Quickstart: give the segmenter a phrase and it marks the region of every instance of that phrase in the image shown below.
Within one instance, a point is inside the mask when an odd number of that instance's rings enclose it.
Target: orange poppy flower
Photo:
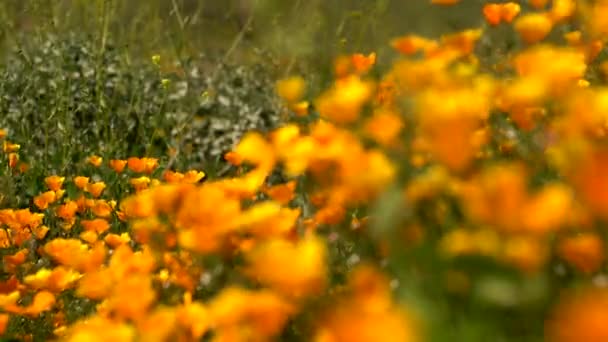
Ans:
[[[553,27],[553,23],[548,15],[543,13],[529,13],[520,17],[515,23],[514,27],[524,42],[531,44],[541,41],[550,33]]]
[[[56,199],[56,195],[54,191],[47,191],[35,197],[33,201],[36,206],[37,207],[41,210],[43,210],[47,209],[49,204],[53,203]]]
[[[376,62],[376,53],[372,51],[368,56],[358,53],[351,56],[351,61],[354,68],[357,73],[363,74],[369,71],[373,66]]]
[[[580,271],[584,273],[589,274],[599,270],[605,258],[604,243],[598,235],[593,233],[581,233],[561,240],[558,245],[558,253],[560,257],[567,261],[567,263],[575,267]]]
[[[89,231],[93,231],[99,234],[100,234],[106,231],[110,228],[110,225],[108,221],[104,219],[98,218],[97,219],[89,220],[81,220],[80,222],[84,229],[84,230]]]
[[[0,336],[5,334],[8,324],[10,316],[6,313],[2,313],[1,315],[0,313]]]
[[[45,178],[45,182],[48,188],[53,191],[58,191],[60,190],[65,179],[65,177],[61,177],[54,175]]]
[[[165,182],[170,183],[179,183],[184,177],[185,176],[181,173],[176,171],[166,170],[163,174],[163,178]]]
[[[236,152],[230,151],[231,152],[227,152],[224,156],[224,159],[231,164],[235,166],[239,166],[243,161],[242,157],[237,154]]]
[[[18,165],[19,159],[19,155],[16,153],[9,153],[8,158],[9,156],[9,166],[12,170],[14,168]]]
[[[96,198],[100,197],[103,191],[106,187],[106,184],[103,182],[94,182],[96,183],[92,183],[87,186],[86,191],[90,193],[94,198]]]
[[[79,234],[80,239],[86,242],[90,245],[92,245],[96,242],[98,241],[98,234],[94,231],[85,231]]]
[[[90,164],[96,167],[98,167],[102,164],[103,160],[103,158],[99,156],[95,155],[91,155],[87,160]]]
[[[46,268],[38,270],[35,274],[27,275],[24,279],[24,284],[25,284],[36,290],[42,290],[42,289],[57,293],[69,288],[73,286],[80,277],[79,273],[64,267],[60,266],[51,270]]]
[[[598,341],[608,341],[608,325],[604,324],[608,318],[608,291],[604,288],[588,288],[586,289],[578,289],[567,294],[560,299],[560,301],[547,320],[545,325],[546,329],[546,336],[547,340],[559,342]]]
[[[195,170],[190,170],[185,173],[182,181],[185,183],[190,183],[192,184],[197,183],[203,179],[206,176],[204,172]]]
[[[438,43],[432,40],[415,35],[408,35],[391,40],[391,45],[394,49],[405,55],[412,55],[418,52],[422,51],[426,52],[426,51],[431,49],[437,47]]]
[[[156,158],[149,158],[145,157],[147,158],[143,158],[144,164],[144,172],[148,174],[150,174],[159,166],[158,159]]]
[[[231,331],[236,331],[240,336],[246,340],[252,340],[256,339],[265,340],[270,340],[282,330],[289,317],[294,313],[294,307],[280,296],[273,292],[268,290],[253,291],[234,287],[228,287],[221,291],[209,304],[209,313],[217,333],[217,337],[222,340],[221,336],[227,333],[229,337]]]
[[[283,205],[287,205],[295,196],[296,181],[289,181],[288,183],[275,185],[263,191],[274,200]]]
[[[77,188],[82,189],[80,190],[85,190],[87,186],[89,183],[89,177],[79,176],[78,176],[74,178],[73,181]]]
[[[95,199],[94,203],[95,204],[91,207],[92,213],[98,217],[108,218],[111,214],[113,209],[111,205],[107,202],[104,200],[96,200]]]
[[[115,234],[107,234],[104,240],[105,243],[112,248],[116,248],[121,245],[126,244],[130,241],[131,241],[130,237],[128,233],[122,233],[121,235]]]
[[[53,307],[56,301],[55,296],[50,292],[46,291],[42,291],[37,293],[34,297],[33,302],[27,307],[23,308],[22,312],[27,315],[33,317],[38,315],[43,312],[48,311]]]
[[[317,101],[317,107],[321,116],[340,124],[344,124],[351,123],[357,120],[364,105],[371,97],[373,90],[373,84],[362,80],[359,77],[353,76],[339,80],[334,86],[319,97]]]
[[[512,22],[515,17],[520,13],[521,9],[520,5],[516,3],[512,2],[503,3],[502,4],[494,3],[485,4],[483,8],[483,13],[488,23],[493,26],[499,25],[502,22],[508,23]]]
[[[127,167],[132,171],[138,173],[142,173],[144,172],[146,167],[144,158],[131,157],[127,159]]]
[[[304,79],[300,76],[296,76],[290,78],[284,79],[277,82],[276,87],[276,91],[278,95],[288,103],[293,103],[299,101],[303,96],[305,92],[306,88],[306,83]]]
[[[117,173],[122,173],[124,169],[127,164],[127,161],[125,160],[113,159],[109,161],[109,166]]]
[[[11,152],[15,152],[19,150],[20,149],[20,145],[18,144],[10,143],[9,141],[5,140],[3,142],[3,151],[7,153]]]
[[[149,177],[143,176],[141,177],[135,178],[131,178],[129,182],[133,186],[136,191],[140,191],[146,189],[150,183],[151,181]]]
[[[323,241],[315,237],[309,237],[295,243],[278,239],[271,240],[263,244],[246,255],[249,262],[247,274],[256,280],[288,296],[300,297],[318,293],[325,287],[326,269],[325,261],[326,255],[326,248]]]

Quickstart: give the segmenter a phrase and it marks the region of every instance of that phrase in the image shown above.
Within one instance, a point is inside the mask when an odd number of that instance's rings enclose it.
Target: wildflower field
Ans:
[[[0,341],[310,341],[323,342],[406,341],[608,341],[608,62],[608,0],[407,0],[355,0],[333,1],[234,0],[219,2],[198,0],[2,0],[0,10]]]

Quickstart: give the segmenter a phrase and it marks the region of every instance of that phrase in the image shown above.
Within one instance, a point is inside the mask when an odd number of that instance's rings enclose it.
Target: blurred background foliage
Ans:
[[[5,0],[0,3],[0,42],[4,47],[22,44],[43,33],[71,30],[89,33],[101,48],[110,37],[130,55],[168,52],[179,58],[200,53],[219,54],[240,61],[263,62],[258,52],[262,50],[273,54],[282,66],[281,71],[287,73],[297,64],[311,70],[326,71],[330,66],[328,59],[340,53],[377,51],[381,57],[389,58],[388,39],[410,32],[431,36],[479,25],[482,19],[478,14],[484,0],[468,0],[458,7],[446,8],[431,5],[428,0],[296,0],[292,1],[276,0],[62,0]]]

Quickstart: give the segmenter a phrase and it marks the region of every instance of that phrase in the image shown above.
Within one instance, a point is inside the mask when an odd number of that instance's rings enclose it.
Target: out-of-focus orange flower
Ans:
[[[604,341],[608,340],[608,327],[605,323],[608,318],[608,291],[604,288],[591,288],[582,290],[564,296],[554,310],[552,315],[547,320],[545,326],[545,334],[547,339],[551,341],[560,342],[597,341]]]
[[[16,167],[19,161],[19,155],[16,153],[9,153],[8,158],[9,156],[9,167],[12,169]]]
[[[542,45],[529,49],[525,50],[516,56],[514,60],[514,66],[519,76],[528,82],[540,82],[541,86],[546,89],[551,90],[551,94],[558,96],[565,93],[571,87],[577,84],[578,80],[583,78],[587,67],[584,53],[568,48],[556,48]]]
[[[85,341],[92,342],[102,342],[106,341],[125,342],[130,342],[136,339],[136,332],[134,327],[126,323],[117,322],[114,320],[108,318],[97,316],[91,317],[78,322],[68,329],[66,336],[66,341],[71,342],[81,342]]]
[[[149,177],[143,176],[141,177],[135,178],[131,178],[129,182],[133,187],[136,191],[140,191],[146,189],[150,183],[151,181]]]
[[[19,162],[17,166],[17,168],[20,173],[25,173],[28,169],[29,171],[29,164],[28,164],[24,162]]]
[[[21,146],[19,144],[15,144],[10,142],[6,140],[4,140],[3,143],[3,150],[5,153],[14,152],[18,151],[19,150]]]
[[[231,164],[235,166],[239,166],[242,162],[242,157],[239,156],[236,152],[230,151],[231,152],[227,152],[224,156],[224,159]]]
[[[15,308],[17,313],[22,313],[33,318],[43,312],[51,310],[55,303],[56,302],[55,295],[48,291],[41,291],[36,293],[31,304],[25,307],[19,307]]]
[[[288,296],[300,297],[318,293],[325,287],[326,271],[326,250],[323,241],[315,237],[309,237],[295,243],[284,240],[275,239],[262,244],[247,255],[249,265],[247,272],[252,278]]]
[[[57,216],[63,219],[68,221],[74,219],[77,209],[78,211],[78,206],[76,202],[70,200],[56,208],[56,212]]]
[[[524,42],[531,44],[541,41],[550,33],[553,27],[553,23],[548,14],[542,13],[530,13],[523,15],[515,21],[514,27]]]
[[[5,313],[1,313],[3,314],[0,314],[0,336],[5,334],[8,324],[10,318],[9,314]]]
[[[519,215],[514,215],[521,212],[527,200],[526,181],[526,173],[523,167],[518,164],[507,164],[505,165],[496,165],[485,170],[470,183],[460,184],[457,191],[462,197],[465,208],[468,213],[473,220],[478,220],[487,224],[491,224],[508,231],[516,231],[521,230]]]
[[[51,257],[58,263],[65,266],[71,267],[81,272],[85,272],[98,267],[105,261],[106,253],[105,247],[101,244],[93,246],[91,249],[85,244],[76,239],[65,239],[57,238],[47,243],[44,247],[44,252]]]
[[[10,273],[14,272],[15,268],[25,262],[27,257],[29,253],[27,249],[22,249],[11,255],[7,255],[2,258],[4,265],[4,269]]]
[[[103,182],[94,182],[96,183],[91,183],[87,186],[86,191],[90,193],[94,198],[100,197],[103,191],[106,187],[106,184]]]
[[[289,78],[278,81],[276,85],[276,91],[279,96],[284,100],[289,103],[293,103],[297,102],[301,100],[305,92],[306,88],[306,83],[303,78],[298,76],[294,76]]]
[[[58,191],[60,190],[65,179],[65,177],[61,177],[54,175],[52,176],[46,177],[44,181],[48,188],[53,191]]]
[[[354,68],[357,73],[363,74],[369,71],[373,66],[376,62],[376,53],[372,52],[366,56],[366,55],[359,53],[355,54],[351,56],[351,61]]]
[[[340,55],[335,58],[334,63],[334,70],[335,78],[338,79],[345,77],[351,74],[352,63],[351,58],[345,55]]]
[[[294,198],[295,194],[296,185],[296,181],[290,181],[283,184],[276,185],[264,190],[265,193],[275,201],[283,205],[286,205]]]
[[[77,293],[80,296],[96,300],[100,300],[109,296],[114,285],[114,279],[110,270],[106,268],[101,268],[97,270],[85,273],[78,284]]]
[[[209,313],[218,336],[228,335],[243,340],[270,339],[278,334],[294,311],[294,307],[272,291],[265,290],[253,291],[228,286],[209,303]]]
[[[7,248],[11,246],[12,244],[11,238],[9,233],[8,230],[0,229],[0,248]]]
[[[551,19],[554,23],[558,23],[569,19],[573,16],[576,10],[577,4],[576,0],[553,0],[549,15]],[[543,1],[541,0],[535,0],[538,1]]]
[[[506,3],[489,3],[484,5],[483,9],[483,13],[485,17],[487,22],[491,25],[495,26],[503,22],[508,23],[512,22],[515,17],[520,13],[521,9],[520,5],[516,3],[512,2]]]
[[[371,83],[363,81],[359,78],[355,76],[351,76],[337,81],[333,88],[321,95],[317,101],[317,107],[321,116],[341,124],[351,123],[357,120],[364,104],[371,98],[373,87]]]
[[[603,241],[597,234],[587,232],[560,239],[558,247],[558,255],[565,260],[571,265],[575,267],[580,271],[587,274],[597,271],[600,267],[605,258],[604,252]]]
[[[91,208],[91,210],[95,216],[99,217],[106,218],[110,216],[113,210],[113,209],[110,203],[109,203],[104,200],[96,200],[95,199],[94,204]]]
[[[144,160],[145,166],[144,171],[146,174],[150,174],[159,166],[158,159],[156,158],[149,158],[145,157],[147,158],[141,158]]]
[[[80,239],[86,242],[90,245],[92,245],[98,241],[99,235],[94,231],[90,230],[86,230],[79,234]]]
[[[36,290],[40,290],[42,289],[57,293],[73,286],[80,277],[79,273],[61,266],[51,269],[42,269],[34,274],[26,276],[23,283]]]
[[[439,246],[440,251],[446,256],[451,257],[455,257],[463,255],[479,255],[489,257],[497,257],[501,251],[501,241],[499,236],[496,231],[489,229],[482,229],[473,231],[463,228],[459,228],[451,231],[443,236]]]
[[[474,146],[472,138],[476,129],[480,127],[483,120],[489,115],[490,107],[486,97],[479,94],[488,90],[462,89],[461,90],[439,91],[429,91],[420,95],[417,105],[418,116],[420,125],[420,134],[428,144],[430,151],[437,160],[443,163],[451,169],[460,171],[467,167],[474,157],[480,146]]]
[[[144,158],[131,157],[127,159],[127,167],[132,171],[138,173],[142,173],[144,172],[146,167]]]
[[[186,303],[177,309],[177,320],[179,325],[187,330],[192,338],[197,339],[201,338],[210,327],[212,323],[210,320],[208,309],[199,303]]]
[[[415,35],[409,35],[401,37],[391,40],[391,46],[396,50],[405,55],[412,55],[418,52],[422,51],[426,52],[430,50],[434,49],[439,45],[436,41],[425,38]]]
[[[177,320],[175,308],[160,307],[150,313],[137,324],[138,332],[138,337],[143,341],[159,342],[163,341],[167,341],[171,339],[171,335],[175,333]]]
[[[182,173],[174,171],[168,170],[166,170],[163,174],[163,178],[165,182],[170,183],[178,183],[182,181],[184,177]]]
[[[89,177],[79,176],[78,176],[74,178],[73,181],[77,188],[82,189],[80,190],[85,190],[87,186],[89,183]]]
[[[309,114],[310,104],[308,101],[300,101],[289,105],[289,109],[293,111],[296,115],[300,117],[304,117],[308,115]]]
[[[117,173],[121,173],[123,172],[126,165],[127,165],[127,161],[125,160],[117,159],[113,159],[109,161],[109,166]]]
[[[557,229],[565,223],[568,216],[572,212],[573,202],[571,191],[564,186],[557,184],[553,184],[545,187],[531,198],[524,207],[522,213],[522,224],[524,228],[531,232],[544,233]]]
[[[488,3],[483,6],[483,13],[487,22],[491,25],[495,26],[501,23],[502,19],[502,5],[497,3]]]
[[[43,225],[33,228],[33,233],[36,238],[36,239],[40,240],[44,239],[46,235],[50,229],[46,226],[42,226]],[[2,240],[0,236],[0,246],[2,245],[1,240]]]
[[[21,298],[20,292],[18,291],[12,291],[12,292],[5,294],[4,293],[0,294],[0,308],[6,309],[4,308],[16,306],[17,301]]]
[[[598,215],[604,217],[608,216],[608,178],[605,176],[608,171],[608,150],[599,150],[590,153],[572,167],[571,176],[575,187],[585,203]]]
[[[86,231],[93,231],[99,234],[100,234],[106,231],[110,228],[110,225],[108,221],[104,219],[98,218],[99,219],[87,220],[81,220],[80,222],[83,227]]]
[[[333,307],[320,317],[318,327],[314,338],[315,342],[346,341],[360,342],[377,340],[386,341],[419,341],[418,328],[414,318],[392,302],[388,281],[380,273],[368,266],[364,266],[356,269],[350,276],[348,288],[353,294],[340,299]]]
[[[535,237],[523,235],[510,236],[504,243],[503,251],[501,257],[503,261],[516,267],[522,271],[528,273],[533,273],[538,271],[545,263],[548,258],[546,244]]]
[[[544,9],[549,1],[550,0],[528,0],[528,3],[533,7],[536,9],[540,10]]]
[[[178,229],[178,239],[181,246],[185,248],[203,253],[206,253],[218,250],[221,246],[225,235],[235,229],[240,212],[240,203],[238,199],[229,198],[218,186],[204,185],[203,186],[187,193],[184,198],[182,204],[177,213],[176,220],[176,225]],[[223,203],[219,207],[217,203]]]
[[[49,204],[53,203],[56,199],[56,195],[54,191],[47,191],[35,197],[33,201],[36,206],[37,207],[41,210],[44,210],[48,208]]]
[[[190,170],[186,172],[185,172],[182,180],[184,183],[188,183],[192,184],[197,183],[204,179],[205,175],[206,176],[204,172],[196,170]]]
[[[87,160],[90,164],[96,167],[100,167],[103,161],[103,158],[99,156],[95,155],[91,155]]]
[[[261,202],[250,207],[239,217],[238,224],[242,230],[254,236],[262,239],[269,238],[276,238],[288,235],[292,232],[301,213],[299,208],[293,209],[280,206],[273,202]]]
[[[121,245],[128,243],[131,239],[128,233],[123,233],[119,235],[117,234],[107,234],[104,240],[107,245],[113,248],[116,248]]]
[[[469,55],[473,52],[475,45],[483,33],[483,29],[470,29],[459,32],[445,35],[441,37],[441,42],[444,47],[448,47],[460,52],[460,53],[465,55]]]
[[[152,287],[151,279],[147,275],[134,274],[117,280],[113,287],[112,294],[107,300],[107,308],[113,312],[118,317],[122,319],[129,319],[137,321],[145,317],[148,310],[156,298],[156,293]]]
[[[403,122],[398,113],[384,109],[379,109],[366,122],[364,126],[364,131],[366,135],[370,137],[383,146],[390,146],[394,143],[404,126]]]

